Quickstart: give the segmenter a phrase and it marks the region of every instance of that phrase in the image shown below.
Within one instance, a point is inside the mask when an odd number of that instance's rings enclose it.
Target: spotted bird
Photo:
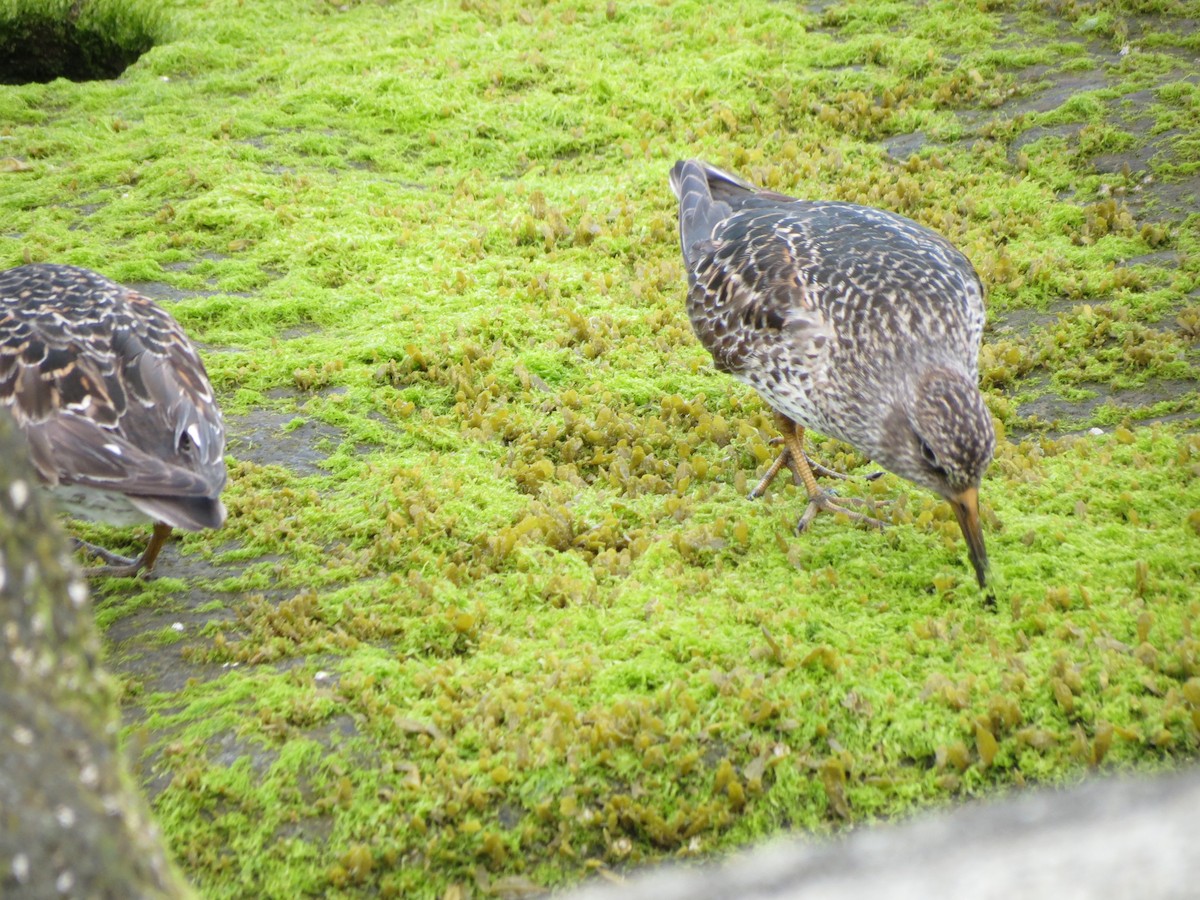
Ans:
[[[152,537],[141,556],[130,559],[87,545],[109,564],[89,569],[87,574],[129,576],[151,570],[172,528],[195,530],[221,527],[227,514],[219,496],[226,481],[223,422],[203,362],[177,322],[151,300],[92,271],[66,265],[36,264],[0,271],[0,406],[9,410],[24,433],[36,473],[64,510],[79,517],[121,525],[154,522]]]
[[[806,490],[809,502],[796,527],[802,533],[820,510],[842,513],[853,520],[880,527],[885,523],[846,507],[864,501],[839,497],[819,487],[814,473],[833,474],[807,460],[802,447],[805,428],[845,441],[884,468],[949,500],[963,533],[979,586],[986,586],[988,562],[978,507],[980,483],[994,453],[995,432],[978,386],[978,355],[985,318],[983,285],[969,260],[942,236],[900,215],[844,202],[800,200],[755,187],[698,159],[675,163],[669,181],[679,203],[680,240],[689,283],[686,307],[693,329],[719,369],[752,386],[773,410],[783,436],[783,451],[750,496],[759,496],[785,464]]]

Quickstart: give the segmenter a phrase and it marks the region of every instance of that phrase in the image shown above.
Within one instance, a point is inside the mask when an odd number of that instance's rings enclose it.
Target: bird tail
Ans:
[[[741,186],[737,179],[699,160],[678,161],[669,173],[671,187],[679,201],[679,224],[681,248],[686,263],[690,260],[690,251],[696,244],[711,239],[714,229],[718,223],[732,214],[732,207],[727,203],[714,198],[712,184],[714,180],[719,183],[728,182]]]
[[[696,161],[702,169],[707,180],[709,190],[715,201],[728,203],[736,211],[747,198],[764,193],[774,196],[782,196],[763,191],[759,188],[731,173],[701,161]]]

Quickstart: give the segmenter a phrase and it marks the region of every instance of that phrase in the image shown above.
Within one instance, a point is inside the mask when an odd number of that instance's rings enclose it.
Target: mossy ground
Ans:
[[[96,599],[112,666],[125,677],[129,738],[172,850],[207,897],[514,895],[661,858],[706,856],[790,828],[818,834],[1033,782],[1069,782],[1095,770],[1159,769],[1194,759],[1200,746],[1200,394],[1200,216],[1195,215],[1200,104],[1194,73],[1200,3],[845,3],[403,2],[176,0],[159,8],[161,42],[117,81],[0,87],[0,264],[47,260],[87,265],[162,298],[202,347],[230,423],[229,523],[221,532],[182,536],[152,582],[108,581]],[[1004,440],[982,490],[997,602],[976,591],[950,509],[893,476],[844,488],[876,497],[896,525],[881,536],[823,516],[805,537],[792,534],[803,493],[778,483],[760,503],[743,496],[775,451],[770,413],[748,389],[714,371],[687,326],[668,167],[694,154],[793,195],[848,199],[898,210],[946,233],[971,256],[991,290],[981,376]],[[822,461],[863,474],[871,469],[847,447],[817,441]],[[109,544],[143,536],[80,525]]]

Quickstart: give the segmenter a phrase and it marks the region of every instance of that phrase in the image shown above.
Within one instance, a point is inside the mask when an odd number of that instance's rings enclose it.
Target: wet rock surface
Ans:
[[[0,897],[184,897],[192,895],[169,862],[145,802],[133,786],[117,744],[118,711],[112,682],[99,666],[99,641],[88,592],[28,464],[24,464],[25,444],[8,413],[0,409],[0,451],[8,461],[0,470],[0,616],[3,620],[4,651],[0,654],[0,869]]]
[[[1192,837],[1200,826],[1200,774],[1193,772],[1149,781],[1100,781],[1062,792],[1044,792],[927,817],[900,826],[865,829],[843,840],[820,844],[801,840],[783,841],[746,853],[723,866],[694,869],[669,868],[635,877],[624,885],[596,885],[565,895],[570,900],[746,900],[889,898],[971,897],[980,898],[1045,897],[1114,900],[1136,896],[1162,899],[1191,897],[1200,878],[1200,856],[1193,851]]]

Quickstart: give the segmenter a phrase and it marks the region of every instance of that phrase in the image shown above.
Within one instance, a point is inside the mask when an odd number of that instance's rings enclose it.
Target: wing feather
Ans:
[[[763,371],[791,375],[797,382],[822,381],[833,336],[827,320],[815,301],[805,268],[796,266],[787,243],[776,234],[770,216],[762,216],[733,232],[718,225],[719,238],[698,246],[696,262],[689,272],[688,312],[695,333],[713,357],[715,366],[769,393],[768,385],[760,384]]]

